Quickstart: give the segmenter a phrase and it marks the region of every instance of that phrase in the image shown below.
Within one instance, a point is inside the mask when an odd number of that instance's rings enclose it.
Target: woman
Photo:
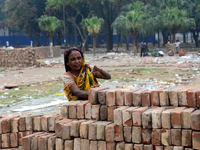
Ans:
[[[90,89],[93,86],[98,86],[98,82],[97,82],[96,78],[109,79],[111,79],[111,75],[107,72],[103,70],[96,66],[90,66],[86,64],[85,63],[85,59],[82,52],[81,52],[79,48],[75,47],[71,47],[73,48],[69,48],[64,54],[64,60],[66,72],[64,75],[63,79],[64,85],[64,91],[69,101],[82,100],[87,100]]]

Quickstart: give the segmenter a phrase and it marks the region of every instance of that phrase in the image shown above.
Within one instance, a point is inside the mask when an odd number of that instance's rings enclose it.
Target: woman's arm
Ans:
[[[80,90],[76,84],[72,84],[69,88],[72,92],[72,93],[78,97],[78,99],[83,100],[87,100],[88,98],[89,92],[81,90]]]
[[[93,73],[96,78],[109,79],[111,79],[111,77],[110,73],[109,73],[106,71],[100,68],[95,65],[91,73]]]

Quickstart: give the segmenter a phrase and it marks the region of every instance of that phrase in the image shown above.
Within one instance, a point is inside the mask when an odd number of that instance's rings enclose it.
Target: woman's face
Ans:
[[[72,51],[68,58],[67,66],[68,65],[69,65],[71,69],[72,70],[76,70],[76,71],[81,69],[82,65],[82,57],[80,52],[76,51]]]

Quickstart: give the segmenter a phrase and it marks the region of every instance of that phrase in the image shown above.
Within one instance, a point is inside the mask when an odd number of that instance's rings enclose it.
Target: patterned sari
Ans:
[[[83,56],[82,62],[82,66],[79,74],[75,82],[79,89],[81,90],[88,91],[89,93],[91,86],[98,85],[98,83],[96,79],[92,73],[91,74],[91,70],[89,66],[90,65],[85,64],[85,59]],[[74,101],[78,100],[78,97],[73,94],[69,88],[64,85],[64,90],[65,94],[69,101]]]

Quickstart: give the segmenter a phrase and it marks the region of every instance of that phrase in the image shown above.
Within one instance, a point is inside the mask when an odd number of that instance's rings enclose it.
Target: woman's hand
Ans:
[[[98,78],[107,79],[111,79],[111,75],[106,71],[102,69],[99,67],[97,67],[96,64],[91,72],[91,74],[92,72],[94,76]]]

